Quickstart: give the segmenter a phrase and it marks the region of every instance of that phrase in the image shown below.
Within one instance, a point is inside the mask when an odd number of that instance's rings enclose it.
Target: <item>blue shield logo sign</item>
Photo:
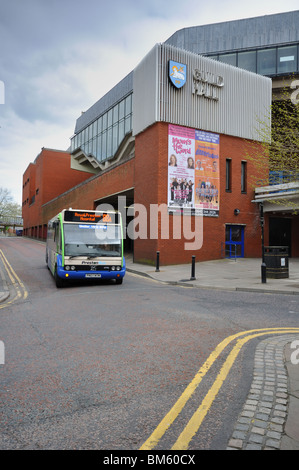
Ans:
[[[186,82],[186,75],[187,69],[185,64],[180,63],[170,60],[169,63],[169,76],[170,80],[175,87],[177,88],[181,88]]]

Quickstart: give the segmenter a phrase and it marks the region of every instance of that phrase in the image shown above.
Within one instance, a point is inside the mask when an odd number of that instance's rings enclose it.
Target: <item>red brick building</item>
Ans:
[[[197,260],[217,259],[222,256],[261,257],[261,237],[259,207],[253,202],[255,171],[250,159],[251,142],[260,140],[255,130],[258,117],[263,118],[271,103],[271,80],[164,44],[155,46],[132,73],[78,118],[70,152],[51,155],[44,150],[34,164],[29,165],[24,175],[23,198],[23,212],[25,235],[45,238],[47,221],[64,208],[85,209],[96,209],[99,204],[107,203],[122,211],[127,231],[126,247],[133,250],[134,260],[138,262],[154,263],[159,250],[161,265],[189,262],[193,254]],[[175,152],[178,163],[176,167],[170,168],[170,158]],[[94,175],[82,172],[80,168],[93,170]],[[196,166],[184,167],[191,158]],[[185,221],[191,224],[188,229],[184,230]]]
[[[47,221],[43,215],[43,205],[79,183],[91,177],[91,175],[85,171],[75,170],[71,168],[71,157],[70,153],[65,151],[42,148],[41,152],[36,158],[34,163],[30,163],[23,175],[23,194],[22,203],[23,231],[24,235],[36,238],[46,239],[47,230]]]

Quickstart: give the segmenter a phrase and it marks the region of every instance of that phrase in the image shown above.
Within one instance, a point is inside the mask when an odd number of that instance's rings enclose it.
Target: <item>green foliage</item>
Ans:
[[[254,165],[256,174],[255,179],[251,181],[253,187],[270,185],[269,172],[283,172],[286,182],[299,181],[299,103],[293,103],[290,98],[291,94],[289,89],[285,88],[282,93],[279,100],[274,100],[271,107],[270,116],[265,116],[264,120],[257,122],[257,131],[260,143],[252,143],[246,156]]]

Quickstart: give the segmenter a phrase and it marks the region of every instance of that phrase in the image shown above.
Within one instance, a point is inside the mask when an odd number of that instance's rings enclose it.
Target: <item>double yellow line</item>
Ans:
[[[293,333],[299,334],[299,328],[291,327],[289,328],[273,328],[257,329],[241,332],[228,337],[221,342],[210,355],[174,405],[143,445],[141,446],[140,450],[150,450],[157,446],[160,440],[178,416],[206,374],[219,356],[232,341],[236,340],[235,346],[233,347],[216,378],[213,384],[197,409],[183,430],[171,450],[183,450],[188,449],[191,440],[197,432],[217,395],[243,345],[254,338],[265,335]]]
[[[26,299],[28,295],[28,292],[20,279],[17,275],[12,267],[6,258],[2,250],[0,248],[0,258],[8,276],[14,289],[15,293],[15,295],[9,300],[0,304],[0,309],[3,309],[17,300],[22,299]]]

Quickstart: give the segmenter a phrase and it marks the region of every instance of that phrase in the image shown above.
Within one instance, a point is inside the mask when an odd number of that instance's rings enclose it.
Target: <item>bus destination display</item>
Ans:
[[[115,219],[118,214],[108,213],[100,213],[84,211],[65,211],[64,218],[66,222],[97,223],[114,224],[119,222]]]

